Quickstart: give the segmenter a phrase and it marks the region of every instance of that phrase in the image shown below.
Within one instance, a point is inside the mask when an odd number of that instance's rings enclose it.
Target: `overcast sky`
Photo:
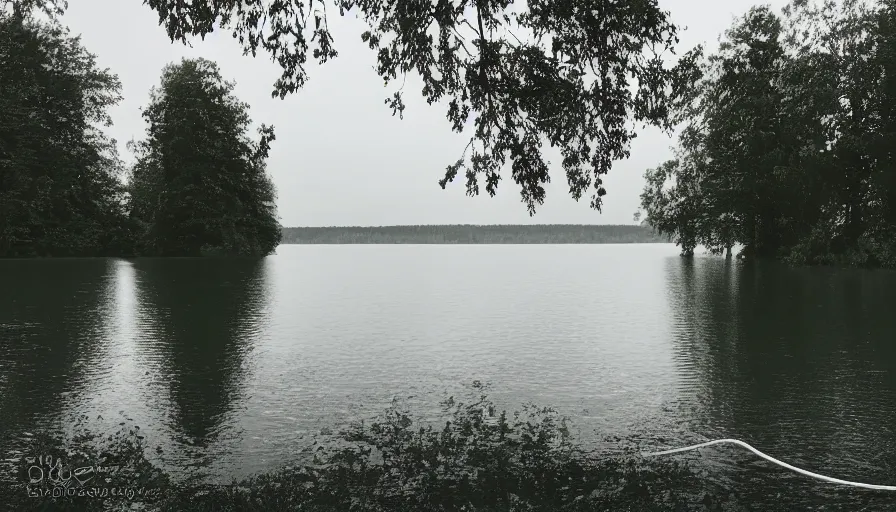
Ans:
[[[270,98],[272,87],[281,70],[264,55],[243,58],[240,46],[225,32],[217,33],[188,47],[169,41],[155,14],[139,0],[73,0],[63,20],[97,58],[100,66],[110,68],[122,81],[124,100],[112,110],[114,125],[109,134],[118,140],[123,159],[133,159],[124,146],[129,139],[143,137],[145,125],[138,109],[147,104],[150,87],[158,84],[162,66],[185,57],[203,57],[218,62],[225,78],[236,82],[235,95],[250,104],[254,123],[274,124],[277,134],[267,168],[279,192],[278,207],[283,226],[384,225],[409,224],[630,224],[638,206],[644,171],[669,158],[674,140],[653,129],[643,130],[632,145],[632,157],[616,164],[605,180],[607,191],[602,214],[590,209],[588,196],[577,202],[571,198],[558,157],[550,154],[552,183],[547,185],[547,199],[534,217],[530,217],[509,174],[505,172],[496,197],[467,197],[462,175],[444,190],[437,185],[446,165],[458,159],[468,137],[451,132],[443,107],[427,105],[409,76],[405,100],[407,107],[402,121],[382,103],[388,92],[373,69],[376,55],[359,40],[365,24],[352,16],[341,19],[335,12],[329,22],[340,57],[322,66],[310,63],[311,79],[303,90],[283,100]],[[757,2],[749,0],[659,0],[662,7],[671,12],[674,22],[688,28],[681,35],[680,53],[701,43],[714,50],[719,34]],[[787,1],[764,2],[778,11]]]

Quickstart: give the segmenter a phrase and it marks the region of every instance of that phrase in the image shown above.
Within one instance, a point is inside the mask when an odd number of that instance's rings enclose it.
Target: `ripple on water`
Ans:
[[[744,265],[711,258],[678,259],[674,247],[604,246],[288,246],[261,262],[154,260],[14,264],[0,261],[0,281],[30,285],[0,289],[0,335],[18,341],[0,344],[0,406],[7,421],[0,429],[31,429],[85,412],[117,422],[122,409],[147,431],[147,440],[164,446],[169,468],[222,479],[279,467],[323,428],[377,415],[398,395],[421,418],[438,418],[440,400],[451,394],[462,396],[473,379],[491,383],[489,394],[504,409],[531,401],[552,406],[572,418],[575,433],[596,449],[619,452],[623,446],[679,446],[721,437],[739,438],[782,460],[840,478],[890,483],[896,479],[896,315],[896,277]],[[747,484],[771,493],[817,493],[837,503],[860,503],[785,473],[734,449],[713,448],[686,457],[707,474],[739,488]],[[812,501],[792,502],[798,510]]]

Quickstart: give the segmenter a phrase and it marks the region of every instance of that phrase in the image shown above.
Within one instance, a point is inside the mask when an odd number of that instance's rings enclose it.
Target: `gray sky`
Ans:
[[[122,158],[132,161],[124,143],[133,138],[142,138],[146,127],[138,109],[147,104],[150,87],[158,83],[163,65],[187,57],[204,57],[218,62],[226,79],[236,81],[236,96],[250,104],[254,123],[274,124],[277,136],[267,168],[278,190],[279,215],[284,226],[432,224],[629,224],[638,206],[644,171],[669,158],[674,140],[653,129],[642,130],[632,146],[632,157],[617,163],[606,178],[603,214],[589,208],[587,196],[576,202],[568,194],[568,187],[556,153],[546,153],[551,163],[553,183],[547,185],[546,202],[531,219],[509,174],[504,172],[496,197],[467,197],[462,175],[444,190],[437,185],[446,165],[458,159],[468,137],[451,132],[443,107],[426,105],[417,83],[407,78],[404,120],[394,117],[383,101],[389,92],[374,71],[375,54],[359,40],[365,25],[355,17],[340,18],[335,10],[329,21],[340,57],[322,66],[310,63],[311,79],[303,90],[283,100],[270,98],[270,91],[281,70],[264,55],[243,58],[239,44],[224,31],[193,43],[193,48],[169,41],[155,14],[139,0],[74,0],[63,20],[97,58],[100,66],[110,68],[122,81],[124,99],[112,112],[114,125],[109,134],[118,140]],[[702,42],[714,51],[719,34],[757,2],[750,0],[659,0],[662,7],[671,12],[675,23],[685,26],[678,54]],[[779,10],[787,1],[776,0],[766,3]]]

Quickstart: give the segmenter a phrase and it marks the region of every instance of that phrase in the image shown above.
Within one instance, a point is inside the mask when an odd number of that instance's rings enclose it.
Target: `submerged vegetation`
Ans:
[[[669,238],[648,227],[625,225],[423,225],[419,226],[345,227],[307,227],[283,228],[282,243],[287,244],[581,244],[620,243],[669,243]]]

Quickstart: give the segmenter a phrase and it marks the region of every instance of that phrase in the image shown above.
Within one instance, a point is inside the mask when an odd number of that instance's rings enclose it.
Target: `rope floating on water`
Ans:
[[[774,458],[764,453],[744,442],[736,439],[719,439],[711,441],[675,449],[649,453],[641,453],[645,457],[651,457],[672,454],[702,448],[712,445],[725,443],[738,445],[747,449],[759,456],[769,461],[798,473],[821,480],[833,483],[876,490],[881,490],[896,491],[896,486],[869,484],[844,480],[826,476],[796,467]]]

